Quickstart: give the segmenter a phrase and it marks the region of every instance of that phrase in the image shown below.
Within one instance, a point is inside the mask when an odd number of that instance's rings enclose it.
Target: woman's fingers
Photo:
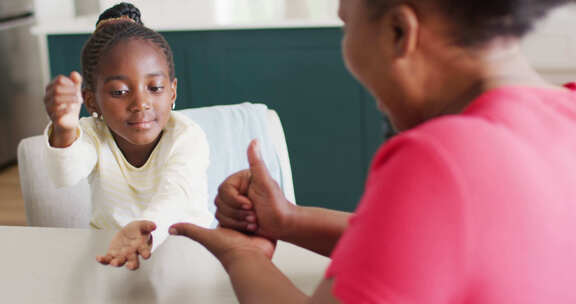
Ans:
[[[216,217],[222,227],[244,231],[254,231],[247,228],[253,227],[257,220],[256,216],[253,210],[253,205],[249,198],[245,195],[251,178],[250,172],[246,170],[235,173],[229,177],[222,183],[218,189],[218,194],[215,199],[215,204],[217,208]]]
[[[252,202],[244,195],[240,191],[239,186],[233,183],[226,180],[220,186],[218,190],[218,197],[222,201],[227,203],[231,207],[239,209],[243,209],[247,210],[252,208]]]
[[[255,215],[253,211],[236,208],[231,206],[218,197],[215,200],[215,204],[217,207],[217,213],[221,213],[227,217],[238,221],[242,221],[255,222]]]
[[[242,231],[248,231],[252,232],[256,231],[257,227],[255,223],[251,223],[244,221],[239,221],[229,217],[221,213],[216,213],[216,218],[219,222],[220,226],[231,229]]]
[[[226,204],[220,201],[217,204],[218,208],[215,216],[221,226],[227,228],[243,231],[255,232],[258,227],[256,223],[257,221],[255,213],[251,211],[235,209],[230,207]]]

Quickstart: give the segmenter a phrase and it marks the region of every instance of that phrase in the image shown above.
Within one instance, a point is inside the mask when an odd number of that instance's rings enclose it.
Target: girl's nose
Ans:
[[[149,100],[145,94],[136,94],[133,99],[129,109],[130,111],[135,112],[148,110],[151,108],[151,104]]]

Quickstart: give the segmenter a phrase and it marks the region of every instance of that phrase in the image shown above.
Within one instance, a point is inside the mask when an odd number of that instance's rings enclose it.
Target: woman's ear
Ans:
[[[394,52],[397,57],[405,57],[415,51],[418,45],[420,26],[420,22],[417,14],[415,10],[412,6],[405,4],[401,4],[391,8],[389,13],[390,19],[390,27],[391,25],[394,33]]]
[[[90,115],[95,112],[101,114],[96,103],[95,99],[94,92],[84,89],[82,91],[82,95],[84,102],[84,104],[86,108]]]

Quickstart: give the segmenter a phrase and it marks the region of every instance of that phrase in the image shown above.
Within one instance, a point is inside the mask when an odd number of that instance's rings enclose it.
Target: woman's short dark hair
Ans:
[[[171,80],[175,78],[173,55],[171,48],[165,39],[162,35],[144,26],[141,19],[141,14],[138,8],[129,3],[121,3],[108,9],[101,14],[96,25],[96,29],[84,46],[82,52],[82,75],[84,79],[84,88],[91,90],[95,90],[95,78],[98,64],[103,56],[115,45],[119,42],[130,39],[138,39],[152,42],[155,45],[163,52],[167,62]]]
[[[531,31],[536,22],[547,14],[552,9],[575,0],[411,0],[415,1],[427,1],[433,5],[450,20],[454,26],[454,37],[457,44],[464,46],[474,46],[481,45],[498,37],[521,37]],[[410,3],[410,0],[366,0],[376,11],[381,12],[394,4]]]

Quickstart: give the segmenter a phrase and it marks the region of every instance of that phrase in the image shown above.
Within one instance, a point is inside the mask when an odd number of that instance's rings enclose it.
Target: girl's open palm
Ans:
[[[155,223],[148,221],[134,221],[125,226],[125,227],[116,233],[110,244],[110,246],[106,255],[97,257],[97,261],[104,265],[109,265],[117,267],[121,267],[125,265],[129,270],[135,270],[139,268],[139,256],[147,260],[151,255],[152,241],[151,232],[156,229]]]

